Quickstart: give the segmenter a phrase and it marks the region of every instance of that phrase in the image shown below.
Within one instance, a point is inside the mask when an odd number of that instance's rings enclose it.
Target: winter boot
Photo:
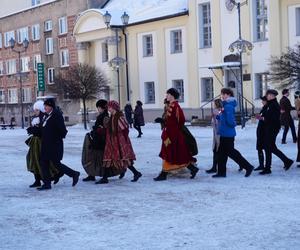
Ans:
[[[58,174],[54,176],[53,180],[54,180],[53,184],[57,184],[58,183],[60,178],[65,174],[61,172],[59,173]]]
[[[125,171],[119,175],[119,179],[123,179],[125,175],[126,171]]]
[[[159,175],[155,178],[152,180],[157,181],[163,181],[167,179],[167,177],[168,173],[163,171],[161,171]]]
[[[196,175],[199,170],[197,167],[192,164],[190,164],[186,167],[191,171],[191,175],[190,179],[194,179]]]
[[[290,159],[284,164],[284,168],[286,171],[289,170],[292,165],[293,165],[294,161]]]
[[[32,188],[39,187],[41,186],[41,179],[39,175],[37,174],[34,175],[35,179],[35,182],[31,185],[28,187]]]
[[[254,167],[252,166],[248,166],[248,169],[247,167],[245,177],[249,177],[254,169]]]
[[[82,181],[86,182],[91,181],[95,181],[95,176],[89,176],[91,175],[87,176],[87,177],[82,179]]]
[[[95,184],[105,184],[109,183],[108,178],[106,177],[104,177],[99,180],[100,181],[95,182]]]
[[[75,172],[72,178],[73,178],[72,186],[75,186],[78,182],[80,174],[80,172],[74,171]]]
[[[134,166],[129,166],[128,169],[134,174],[134,178],[130,181],[133,182],[137,182],[138,180],[142,175],[139,171],[136,170]]]
[[[258,174],[263,175],[271,174],[272,173],[270,168],[266,167],[263,171]]]
[[[258,167],[253,170],[256,171],[264,170],[264,157],[263,152],[258,152],[259,166]]]

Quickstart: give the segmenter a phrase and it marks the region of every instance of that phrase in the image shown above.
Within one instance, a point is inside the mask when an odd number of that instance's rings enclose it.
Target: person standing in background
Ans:
[[[125,117],[127,122],[128,123],[130,128],[132,128],[133,120],[132,116],[133,112],[133,111],[132,107],[130,103],[127,103],[124,108]]]
[[[145,125],[143,113],[142,102],[138,100],[136,103],[135,109],[134,112],[134,127],[138,132],[138,136],[136,137],[140,138],[141,137],[143,133],[142,134],[141,126],[143,126]]]

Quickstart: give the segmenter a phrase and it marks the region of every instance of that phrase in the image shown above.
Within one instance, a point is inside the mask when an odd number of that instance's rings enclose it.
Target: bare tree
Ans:
[[[86,104],[87,100],[96,98],[99,93],[107,86],[107,80],[103,73],[95,67],[87,64],[78,64],[71,67],[67,70],[60,73],[54,80],[55,84],[53,86],[55,90],[63,94],[68,93],[68,97],[71,99],[81,99],[83,104],[83,112],[84,128],[87,129]]]
[[[270,64],[270,70],[269,81],[273,83],[280,88],[290,88],[294,87],[299,90],[300,88],[300,45],[299,45],[295,48],[289,48],[288,47],[287,52],[283,53],[280,57],[271,57]]]

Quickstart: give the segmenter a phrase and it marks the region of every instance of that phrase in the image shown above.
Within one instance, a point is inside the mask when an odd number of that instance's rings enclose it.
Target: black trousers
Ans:
[[[228,158],[229,157],[233,160],[242,168],[246,169],[252,168],[252,166],[241,154],[241,153],[234,148],[234,137],[220,137],[220,144],[218,152],[218,174],[226,176],[226,166]]]
[[[140,136],[142,134],[141,127],[140,125],[134,124],[134,127],[138,132]]]
[[[43,181],[46,186],[51,186],[51,178],[49,169],[50,165],[50,160],[41,159],[41,162],[40,162],[42,170],[43,177]],[[73,170],[59,161],[51,161],[56,169],[58,169],[60,173],[66,174],[67,176],[72,177],[75,175],[76,171]]]
[[[290,159],[281,151],[277,148],[276,143],[276,138],[278,134],[277,132],[267,131],[265,137],[265,146],[264,146],[266,158],[266,166],[264,166],[268,169],[270,169],[272,164],[272,154],[274,154],[279,158],[285,163],[287,163]]]
[[[291,128],[292,138],[293,136],[293,141],[296,141],[297,138],[295,128],[294,122],[292,117],[290,115],[289,118],[289,123],[284,126],[284,130],[282,138],[282,142],[286,142],[287,132],[288,134],[289,128]]]

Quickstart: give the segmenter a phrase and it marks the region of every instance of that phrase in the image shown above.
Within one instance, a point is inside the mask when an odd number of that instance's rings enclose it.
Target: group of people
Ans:
[[[222,88],[221,93],[221,98],[214,101],[215,108],[212,115],[213,139],[213,167],[205,172],[214,174],[213,178],[226,177],[226,166],[228,157],[237,163],[240,171],[245,170],[245,177],[249,177],[253,170],[260,170],[262,175],[271,174],[272,154],[278,156],[283,162],[284,169],[289,170],[293,162],[276,147],[276,139],[282,124],[283,116],[293,119],[290,115],[291,105],[280,106],[276,98],[278,91],[270,89],[262,99],[263,106],[261,112],[255,117],[259,120],[257,128],[257,143],[256,148],[258,152],[259,165],[256,169],[248,162],[234,146],[236,131],[235,109],[237,102],[231,88]],[[143,115],[142,104],[139,100],[134,112],[127,107],[131,111],[125,111],[125,116],[120,108],[120,104],[113,100],[108,102],[102,99],[96,103],[99,114],[91,131],[85,135],[82,153],[82,165],[87,174],[83,181],[92,181],[98,184],[107,184],[109,177],[118,176],[122,180],[128,168],[133,174],[132,182],[137,182],[142,175],[133,165],[136,158],[129,136],[130,123],[126,114]],[[49,99],[44,102],[38,101],[33,105],[35,115],[30,126],[27,130],[31,137],[26,141],[29,147],[27,158],[28,170],[34,174],[35,182],[29,187],[36,187],[40,190],[51,189],[51,180],[55,185],[64,174],[73,179],[73,187],[77,184],[80,173],[73,170],[61,163],[63,155],[63,140],[67,133],[61,111],[55,107],[54,99]],[[170,172],[185,168],[189,170],[191,179],[195,178],[199,170],[196,166],[198,149],[196,140],[185,125],[185,116],[178,102],[179,92],[174,88],[169,88],[166,93],[165,105],[163,115],[155,120],[161,124],[162,132],[161,136],[162,142],[159,155],[162,160],[162,169],[158,176],[153,181],[165,181]],[[135,124],[139,138],[142,134],[140,127],[144,122],[144,118],[139,125]],[[284,144],[286,139],[286,128],[282,141]],[[293,120],[288,120],[288,126],[292,126]],[[287,94],[284,89],[283,95],[287,98]],[[102,177],[97,181],[97,176]],[[298,107],[300,111],[300,99]],[[297,138],[293,137],[295,143]],[[300,154],[297,155],[300,161]]]

